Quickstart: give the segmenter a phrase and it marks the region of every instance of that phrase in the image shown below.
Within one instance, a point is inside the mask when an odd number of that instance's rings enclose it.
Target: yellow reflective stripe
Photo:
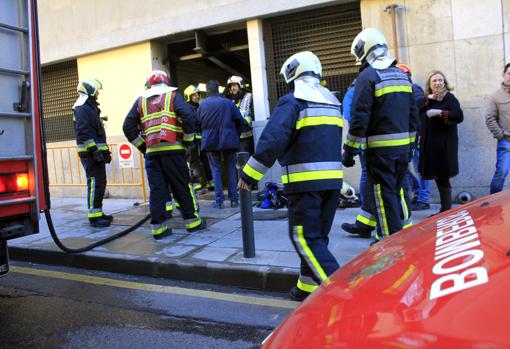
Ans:
[[[88,218],[95,218],[100,217],[104,215],[104,212],[100,211],[102,212],[96,212],[88,213]]]
[[[377,225],[377,222],[373,220],[368,219],[368,218],[363,216],[359,214],[358,214],[356,218],[356,220],[364,224],[369,226],[374,227]]]
[[[144,123],[153,119],[159,118],[164,116],[172,118],[176,118],[176,114],[172,112],[162,111],[158,111],[160,112],[156,112],[143,117],[141,118],[142,123]]]
[[[183,141],[189,141],[189,142],[193,141],[195,137],[194,134],[184,134],[183,137]]]
[[[164,233],[168,228],[167,226],[163,226],[163,227],[156,229],[152,229],[152,234],[155,235],[160,235]]]
[[[338,179],[343,179],[343,170],[323,170],[321,171],[315,171],[299,172],[283,175],[282,176],[282,182],[285,184],[293,182],[297,182],[315,180]]]
[[[368,146],[369,148],[382,147],[399,146],[404,145],[408,145],[412,142],[410,138],[404,138],[406,139],[388,140],[372,141],[368,141]]]
[[[196,134],[195,137],[197,139],[202,139],[202,135],[200,134]]]
[[[190,194],[192,198],[195,214],[196,215],[197,210],[198,212],[198,207],[194,191],[190,183],[188,183],[188,187],[189,187]]]
[[[252,137],[253,135],[252,131],[247,131],[249,132],[242,132],[240,136],[240,139],[244,139]]]
[[[247,125],[251,125],[252,123],[252,121],[250,117],[248,116],[246,116],[244,117],[245,121],[249,124]]]
[[[148,148],[146,153],[152,153],[161,151],[178,150],[184,150],[185,148],[184,146],[180,145],[171,145],[169,146],[163,146],[151,148],[151,147]]]
[[[172,95],[172,91],[171,91],[167,92],[167,93],[165,97],[165,110],[169,112],[170,111],[171,99]]]
[[[358,149],[360,145],[360,143],[346,139],[344,143],[344,144],[353,148]]]
[[[144,97],[142,97],[142,112],[143,116],[141,120],[143,123],[144,121],[144,117],[145,119],[148,115],[147,114],[147,99]]]
[[[403,229],[410,227],[414,224],[413,223],[412,221],[407,224],[403,225]]]
[[[86,143],[85,145],[87,149],[96,146],[96,142],[92,141],[93,142]]]
[[[202,222],[202,220],[200,219],[197,220],[190,223],[185,223],[185,225],[187,229],[191,229],[196,227],[200,225]]]
[[[317,289],[319,287],[316,285],[312,285],[305,283],[300,280],[298,280],[297,284],[297,288],[298,288],[303,291],[311,293]]]
[[[410,86],[402,85],[399,85],[395,86],[388,86],[375,91],[375,97],[379,97],[385,94],[399,92],[403,92],[412,93],[412,87]]]
[[[141,145],[145,143],[145,141],[143,139],[139,138],[138,141],[137,140],[134,144],[137,148],[141,146]]]
[[[400,195],[401,203],[404,215],[404,220],[406,220],[406,222],[409,218],[409,212],[405,198],[404,193],[404,191],[402,187],[400,190]]]
[[[336,126],[343,127],[343,121],[340,117],[334,116],[317,116],[313,117],[306,117],[301,119],[296,122],[296,129],[299,129],[305,127],[311,126],[332,125]]]
[[[173,205],[166,205],[166,211],[173,211]]]
[[[91,210],[93,209],[93,205],[95,194],[95,177],[91,177],[90,185],[89,202],[89,210]]]
[[[298,240],[303,250],[314,267],[319,275],[316,276],[319,277],[322,282],[328,282],[328,278],[322,267],[312,252],[307,243],[304,237],[303,226],[295,226],[298,237]]]
[[[259,181],[263,178],[264,174],[256,170],[247,163],[243,168],[243,173],[244,173],[251,178],[257,181]]]
[[[85,146],[78,146],[77,149],[78,152],[86,152],[87,150]]]
[[[109,147],[107,146],[101,146],[97,148],[100,150],[109,150]]]
[[[178,132],[182,132],[182,128],[180,127],[168,124],[163,124],[159,125],[150,127],[145,130],[145,134],[148,135],[161,131],[163,129],[172,130],[170,131]]]
[[[387,221],[386,216],[384,205],[384,200],[383,202],[381,188],[380,184],[376,184],[375,186],[376,192],[376,201],[377,201],[380,214],[380,219],[382,220],[383,226],[383,231],[386,236],[389,236],[389,229]]]

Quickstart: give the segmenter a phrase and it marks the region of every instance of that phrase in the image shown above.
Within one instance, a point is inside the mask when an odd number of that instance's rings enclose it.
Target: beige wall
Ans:
[[[196,0],[192,2],[185,0],[146,0],[142,2],[138,0],[42,0],[38,2],[41,48],[41,58],[43,64],[71,58],[116,47],[128,45],[182,32],[233,22],[243,22],[249,19],[284,12],[293,11],[311,6],[319,6],[349,1],[343,0],[255,0]]]
[[[452,181],[457,190],[468,190],[478,196],[487,194],[495,163],[495,143],[485,125],[483,111],[486,96],[498,88],[504,63],[510,61],[509,36],[510,0],[427,0],[402,0],[397,2],[405,8],[398,13],[398,33],[401,61],[410,65],[413,71],[413,80],[423,87],[428,72],[434,69],[441,69],[455,88],[453,92],[459,99],[465,114],[465,122],[459,126],[460,148],[459,152],[460,164],[460,175]],[[361,0],[362,22],[364,27],[375,27],[381,29],[386,36],[393,52],[393,42],[390,15],[383,11],[385,5],[393,2],[381,0]]]
[[[89,78],[91,77],[96,78],[103,84],[103,90],[100,91],[99,99],[102,116],[108,116],[108,120],[105,124],[108,137],[123,135],[122,126],[125,117],[132,106],[137,95],[143,89],[146,78],[148,74],[152,69],[153,65],[158,66],[159,59],[153,59],[150,41],[143,43],[80,57],[77,60],[79,79]]]

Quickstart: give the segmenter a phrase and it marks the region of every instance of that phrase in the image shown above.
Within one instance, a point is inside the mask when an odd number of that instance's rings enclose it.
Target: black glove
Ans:
[[[355,164],[354,155],[344,151],[342,155],[342,164],[346,167],[353,167]]]
[[[104,163],[106,160],[102,152],[103,151],[97,150],[93,152],[93,160],[96,162],[100,163]]]
[[[109,164],[110,162],[111,164],[112,158],[111,153],[109,150],[107,153],[103,154],[104,156],[105,162]]]
[[[146,143],[141,144],[138,148],[138,149],[141,153],[145,155],[146,151]]]

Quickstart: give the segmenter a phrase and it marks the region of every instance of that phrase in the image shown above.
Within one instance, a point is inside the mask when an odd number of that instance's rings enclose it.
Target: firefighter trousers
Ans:
[[[179,207],[188,230],[198,227],[203,222],[198,213],[198,204],[190,182],[189,172],[184,153],[176,153],[174,154],[164,154],[151,156],[147,156],[145,162],[146,169],[150,190],[150,197],[149,201],[151,217],[151,227],[154,235],[158,235],[160,231],[166,229],[164,222],[168,217],[166,208],[168,200],[173,193],[174,200],[179,203]]]
[[[292,242],[301,260],[300,272],[297,287],[303,291],[312,293],[322,282],[328,282],[328,278],[333,272],[339,268],[339,264],[328,248],[329,238],[329,234],[339,200],[339,190],[326,190],[320,191],[288,194],[288,204],[289,234]]]
[[[366,154],[367,156],[367,173],[368,177],[367,204],[370,208],[370,213],[376,217],[377,225],[376,240],[379,240],[401,230],[406,225],[409,220],[408,200],[405,193],[402,188],[403,181],[408,167],[408,162],[409,156],[408,151],[398,153],[394,152],[380,153],[368,150]]]
[[[85,158],[80,158],[81,162],[86,174],[87,182],[87,198],[88,216],[89,220],[93,220],[99,218],[104,215],[102,208],[103,199],[106,187],[107,180],[104,162],[95,162],[92,157],[87,157]]]

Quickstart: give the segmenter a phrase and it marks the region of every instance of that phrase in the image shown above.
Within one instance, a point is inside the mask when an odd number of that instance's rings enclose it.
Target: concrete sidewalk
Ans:
[[[208,221],[208,228],[203,231],[188,233],[180,216],[176,213],[172,222],[173,234],[160,241],[152,239],[148,222],[130,234],[86,253],[73,255],[62,252],[53,242],[43,216],[39,234],[9,241],[10,258],[32,262],[62,265],[115,272],[231,285],[252,288],[287,291],[295,283],[299,270],[299,259],[288,237],[287,210],[264,210],[254,207],[254,221],[256,258],[243,258],[241,222],[239,208],[212,209],[212,201],[200,200],[200,214]],[[147,204],[134,206],[135,200],[105,199],[104,212],[114,214],[114,223],[111,227],[104,229],[90,227],[86,218],[86,205],[83,199],[53,199],[51,213],[56,230],[64,245],[73,248],[82,247],[121,231],[134,224],[149,213]],[[337,209],[330,237],[330,249],[342,265],[360,253],[368,247],[370,240],[353,237],[341,230],[340,224],[354,221],[359,208]],[[432,209],[413,213],[413,220],[416,224],[438,210],[438,205],[432,205]]]

